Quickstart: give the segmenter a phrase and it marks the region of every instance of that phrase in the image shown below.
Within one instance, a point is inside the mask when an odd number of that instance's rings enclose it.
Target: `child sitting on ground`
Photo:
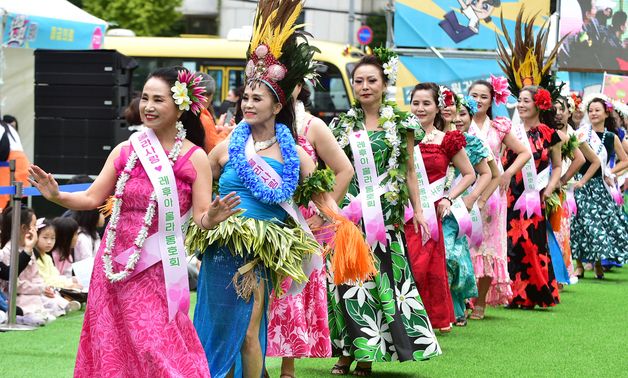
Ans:
[[[76,302],[71,303],[63,298],[50,286],[46,285],[37,267],[34,253],[27,267],[19,274],[17,285],[17,306],[21,307],[25,316],[29,316],[35,324],[41,324],[42,320],[46,322],[53,320],[57,317],[63,315],[68,311],[80,308],[80,304]],[[20,250],[32,251],[37,243],[37,233],[35,228],[36,220],[34,212],[28,208],[22,208],[20,223],[18,246]],[[9,207],[5,209],[0,235],[0,243],[3,247],[0,251],[0,260],[6,264],[10,262],[11,248],[10,240],[12,225],[11,221],[13,208]],[[5,291],[7,291],[8,281],[3,281]]]
[[[69,278],[60,274],[54,263],[52,258],[49,253],[52,251],[56,241],[56,233],[54,225],[47,219],[43,218],[39,218],[36,225],[38,236],[37,244],[34,250],[37,258],[37,264],[41,275],[47,285],[57,288],[68,289],[75,289],[80,290],[82,287],[75,278]]]
[[[58,217],[52,220],[56,235],[55,242],[52,253],[52,258],[56,267],[61,275],[71,279],[73,275],[72,269],[72,265],[75,261],[74,256],[74,248],[77,242],[78,236],[79,225],[73,218],[67,217]]]

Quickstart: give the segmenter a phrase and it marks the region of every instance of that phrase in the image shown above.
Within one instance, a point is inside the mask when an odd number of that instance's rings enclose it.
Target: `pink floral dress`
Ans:
[[[506,215],[507,211],[506,193],[501,193],[498,187],[482,210],[483,230],[483,241],[480,247],[471,247],[471,254],[476,278],[491,277],[492,282],[486,298],[486,303],[494,306],[507,304],[512,295],[508,270],[507,257]],[[488,145],[497,163],[501,167],[501,150],[504,137],[511,131],[511,121],[502,117],[498,117],[494,120],[486,119],[484,125],[478,125],[480,132],[478,136]]]
[[[137,275],[123,281],[111,284],[105,277],[102,258],[105,243],[103,241],[98,251],[91,280],[89,295],[74,373],[75,377],[210,377],[205,353],[188,314],[179,312],[173,321],[169,323],[162,264],[158,263]],[[138,162],[132,171],[125,188],[115,247],[112,253],[113,257],[132,246],[141,225],[153,188],[141,164]],[[189,158],[197,146],[184,155],[180,156],[173,167],[182,215],[190,209],[192,200],[191,188],[197,174]],[[120,155],[114,164],[118,174],[124,169],[131,147],[122,147]],[[157,231],[158,218],[154,217],[149,236]],[[114,262],[114,271],[122,270],[122,266]]]
[[[267,356],[276,357],[291,357],[295,358],[308,357],[320,358],[331,356],[331,344],[328,324],[327,307],[326,273],[324,267],[311,273],[309,281],[301,293],[294,295],[287,295],[281,298],[275,299],[270,303],[267,345]],[[299,144],[312,158],[316,163],[318,159],[314,149],[304,136],[298,136]],[[283,282],[282,287],[286,292],[290,287],[292,281],[288,279]],[[311,216],[308,209],[301,209],[305,217]],[[309,128],[309,121],[302,134],[306,135]]]

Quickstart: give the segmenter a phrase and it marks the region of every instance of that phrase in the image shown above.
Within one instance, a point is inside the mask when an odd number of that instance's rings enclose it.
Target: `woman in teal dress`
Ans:
[[[443,220],[443,231],[446,254],[447,270],[456,321],[455,326],[466,326],[465,301],[478,296],[477,286],[469,248],[469,239],[464,235],[459,235],[459,223],[453,215],[449,214]],[[463,132],[467,143],[465,149],[471,163],[477,175],[476,183],[463,194],[463,202],[469,212],[479,214],[479,210],[475,204],[482,194],[490,184],[492,179],[496,186],[498,175],[497,166],[493,163],[493,170],[487,161],[492,160],[492,156],[480,139],[467,133],[477,106],[476,101],[470,97],[457,97],[459,110],[452,109],[456,116],[453,121],[453,125],[458,131]],[[446,187],[450,187],[453,180],[460,174],[451,166],[447,178]]]
[[[267,328],[266,310],[270,289],[281,295],[280,285],[283,279],[289,277],[298,284],[308,280],[302,266],[302,260],[319,249],[318,244],[306,231],[291,202],[298,183],[316,170],[313,161],[295,142],[293,106],[291,93],[307,74],[313,74],[314,67],[310,63],[315,49],[294,31],[290,20],[295,20],[301,8],[301,2],[283,3],[281,16],[268,7],[271,3],[262,0],[258,7],[246,71],[247,83],[241,102],[244,119],[233,131],[229,137],[214,148],[209,156],[215,180],[219,182],[219,196],[235,191],[240,196],[242,212],[212,230],[206,231],[195,228],[188,233],[187,242],[190,251],[203,251],[201,268],[199,273],[194,325],[205,350],[212,377],[260,377],[263,373]],[[268,24],[279,24],[281,28],[262,28]],[[314,195],[313,201],[320,205],[319,195]]]

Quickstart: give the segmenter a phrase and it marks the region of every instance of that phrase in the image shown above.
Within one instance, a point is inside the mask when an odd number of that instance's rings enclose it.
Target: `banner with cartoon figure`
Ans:
[[[400,0],[396,0],[394,25],[395,43],[397,47],[431,47],[443,49],[456,48],[494,50],[496,46],[496,36],[504,36],[500,21],[500,15],[503,14],[505,25],[511,36],[519,10],[525,3],[526,15],[539,14],[549,16],[549,0]],[[539,17],[539,27],[546,17]]]

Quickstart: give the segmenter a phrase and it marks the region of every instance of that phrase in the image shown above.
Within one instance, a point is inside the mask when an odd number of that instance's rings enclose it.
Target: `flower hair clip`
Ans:
[[[37,218],[36,223],[36,229],[39,230],[47,225],[45,223],[45,218],[43,217],[41,218]]]
[[[451,106],[455,104],[454,93],[448,88],[444,86],[439,86],[438,101],[438,107],[442,109]]]
[[[574,112],[578,109],[580,109],[583,100],[577,93],[573,92],[572,91],[569,98],[572,102],[569,103],[570,107],[570,111],[573,113]],[[571,108],[572,104],[573,101],[573,108]]]
[[[393,85],[396,83],[397,75],[398,71],[399,59],[397,54],[391,50],[386,48],[376,48],[373,50],[373,54],[378,57],[383,64],[383,70],[388,80],[388,85]]]
[[[545,89],[541,88],[539,88],[537,92],[534,96],[534,102],[537,107],[542,111],[546,111],[552,108],[552,101],[550,92]]]
[[[191,110],[196,116],[200,113],[203,107],[203,102],[207,101],[207,97],[203,94],[207,93],[205,89],[201,84],[201,77],[186,70],[179,70],[177,80],[171,90],[174,94],[172,96],[179,109],[186,111]]]
[[[466,108],[471,116],[473,116],[477,113],[478,109],[478,103],[473,97],[469,96],[465,96],[459,95],[458,97],[460,104]]]
[[[612,102],[607,100],[604,101],[605,105],[605,110],[610,113],[611,112],[614,110],[614,106]]]
[[[508,87],[508,81],[505,77],[499,76],[495,76],[491,74],[490,77],[490,81],[494,91],[495,96],[494,97],[494,101],[496,105],[505,104],[507,103],[507,100],[511,93]]]

